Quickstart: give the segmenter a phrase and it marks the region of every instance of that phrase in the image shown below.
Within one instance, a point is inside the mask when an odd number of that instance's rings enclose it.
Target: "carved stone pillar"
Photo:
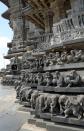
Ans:
[[[22,46],[23,42],[23,22],[21,10],[22,4],[21,5],[21,0],[9,0],[10,5],[10,9],[11,13],[10,20],[11,26],[13,30],[14,34],[13,39],[13,43],[14,49],[18,50],[17,49],[21,46]]]
[[[71,1],[71,5],[72,11],[73,22],[76,28],[77,27],[84,25],[83,24],[83,16],[81,14],[82,11],[83,13],[84,9],[84,0],[69,0]]]

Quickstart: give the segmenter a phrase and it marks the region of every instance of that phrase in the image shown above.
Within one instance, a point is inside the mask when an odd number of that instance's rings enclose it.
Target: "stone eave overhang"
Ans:
[[[9,9],[3,13],[2,16],[4,18],[9,20],[10,18],[10,9]]]
[[[23,52],[18,52],[20,53],[15,53],[9,54],[3,57],[6,59],[10,59],[16,56],[21,56],[25,53]]]
[[[0,0],[0,1],[6,5],[8,7],[10,7],[9,4],[8,0]]]

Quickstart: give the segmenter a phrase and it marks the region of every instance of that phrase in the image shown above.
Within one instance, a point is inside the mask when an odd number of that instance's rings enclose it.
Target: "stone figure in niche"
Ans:
[[[64,79],[62,75],[61,75],[59,71],[56,71],[54,75],[53,76],[53,82],[52,80],[53,86],[56,86],[56,88],[59,87],[63,87],[64,83]]]
[[[46,72],[45,74],[46,86],[51,86],[52,84],[53,76],[50,72]]]
[[[39,92],[38,91],[34,91],[31,96],[31,101],[30,99],[31,103],[31,106],[34,110],[36,106],[36,99],[38,98],[39,94]]]
[[[75,85],[75,87],[80,85],[81,83],[81,79],[80,75],[75,71],[77,70],[72,70],[69,75],[66,76],[65,79],[66,88],[70,87],[74,87]]]

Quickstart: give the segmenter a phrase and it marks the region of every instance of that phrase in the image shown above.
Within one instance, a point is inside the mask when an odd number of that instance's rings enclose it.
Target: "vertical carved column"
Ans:
[[[22,16],[20,8],[22,7],[21,2],[20,0],[9,0],[10,5],[10,9],[11,13],[10,20],[11,25],[14,32],[13,41],[13,47],[11,47],[15,50],[17,50],[20,46],[21,44],[22,46],[23,40],[23,23]]]
[[[78,27],[83,25],[83,22],[81,16],[81,11],[83,11],[84,9],[84,0],[70,0],[71,2],[72,14],[73,20],[75,27]],[[79,16],[79,14],[80,14],[80,15]]]

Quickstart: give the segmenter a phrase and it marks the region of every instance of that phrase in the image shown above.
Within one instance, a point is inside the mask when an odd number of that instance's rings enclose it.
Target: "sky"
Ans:
[[[12,29],[10,28],[8,22],[9,24],[9,21],[3,18],[2,18],[1,14],[5,12],[8,8],[2,3],[0,1],[0,69],[5,68],[7,64],[11,63],[9,61],[9,60],[4,59],[3,56],[6,55],[7,55],[8,48],[7,47],[7,43],[10,42],[11,42],[13,35]]]

